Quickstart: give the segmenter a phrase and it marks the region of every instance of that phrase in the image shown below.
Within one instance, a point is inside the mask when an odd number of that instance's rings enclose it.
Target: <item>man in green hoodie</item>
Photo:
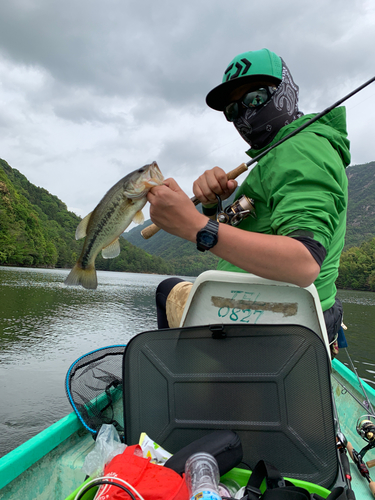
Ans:
[[[237,198],[243,194],[255,201],[257,217],[244,219],[237,227],[220,224],[210,219],[216,212],[217,196],[227,199],[237,187],[237,181],[228,180],[224,171],[218,167],[205,172],[193,185],[194,194],[203,205],[203,214],[199,213],[173,179],[167,179],[166,185],[153,188],[148,195],[151,219],[160,227],[173,234],[197,243],[198,250],[208,250],[221,258],[217,269],[228,271],[249,272],[265,278],[288,282],[304,287],[314,283],[318,291],[333,352],[335,355],[337,334],[341,327],[342,307],[336,296],[335,280],[338,274],[339,260],[344,243],[347,202],[347,180],[345,169],[350,163],[349,143],[346,130],[345,107],[336,109],[265,155],[250,172],[236,194]],[[266,49],[237,55],[225,71],[222,83],[209,92],[205,101],[210,107],[223,113],[250,146],[247,154],[253,157],[309,120],[313,115],[304,116],[298,109],[298,89],[284,61],[274,53]],[[160,286],[158,310],[159,326],[165,327],[165,303],[185,285],[170,280]]]

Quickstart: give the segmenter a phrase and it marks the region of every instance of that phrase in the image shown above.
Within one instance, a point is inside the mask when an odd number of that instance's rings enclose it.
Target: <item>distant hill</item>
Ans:
[[[375,238],[373,238],[369,241],[364,242],[358,247],[350,247],[349,249],[342,252],[340,260],[339,274],[336,284],[337,288],[370,291],[375,291]]]
[[[79,253],[80,245],[75,241],[74,236],[75,229],[80,220],[78,216],[68,211],[66,205],[55,196],[51,195],[47,190],[37,187],[29,182],[26,177],[17,170],[10,167],[4,160],[0,160],[0,264],[43,267],[68,267],[73,265]]]
[[[219,258],[214,255],[210,252],[198,252],[194,243],[182,239],[171,235],[161,230],[148,240],[143,239],[141,232],[144,228],[149,226],[152,222],[148,220],[143,225],[137,226],[128,232],[124,233],[123,236],[127,241],[151,254],[162,258],[175,268],[175,274],[185,276],[196,276],[209,269],[215,269]]]
[[[75,213],[68,211],[64,203],[45,189],[36,186],[29,182],[26,177],[17,170],[10,167],[6,161],[0,159],[0,265],[7,265],[37,267],[52,267],[69,268],[73,266],[81,252],[83,240],[75,241],[75,230],[81,219]],[[121,239],[121,254],[115,259],[104,260],[100,255],[95,262],[98,269],[147,273],[170,274],[174,272],[173,267],[161,258],[150,254]]]
[[[375,236],[375,161],[365,164],[348,167],[346,171],[348,176],[349,194],[347,225],[347,232],[345,249],[355,246],[359,246],[363,241],[368,241]],[[141,230],[151,224],[150,219],[141,226],[137,226],[122,236],[134,245],[152,254],[157,255],[173,263],[179,269],[184,269],[185,263],[189,267],[193,262],[196,269],[204,270],[214,268],[218,260],[215,256],[207,255],[198,255],[194,244],[170,235],[163,231],[159,231],[155,236],[145,241],[141,235]]]
[[[197,276],[201,273],[209,269],[215,269],[219,260],[219,258],[209,252],[197,252],[195,243],[193,243],[171,235],[161,230],[148,240],[143,239],[141,231],[153,223],[149,218],[143,225],[136,226],[129,231],[123,234],[123,238],[139,248],[141,248],[150,254],[159,256],[166,260],[176,269],[176,274],[186,276]],[[235,193],[223,203],[223,208],[232,203],[235,197]],[[197,205],[197,210],[201,212],[201,205]]]
[[[79,255],[82,247],[82,241],[75,241],[75,230],[81,218],[69,211],[63,202],[43,188],[38,187],[29,182],[19,171],[10,167],[6,161],[0,159],[0,265],[8,265],[46,267],[72,267]],[[144,240],[141,234],[141,230],[152,223],[149,219],[141,226],[135,227],[121,238],[121,255],[115,259],[105,260],[99,255],[96,262],[98,269],[108,270],[195,276],[206,270],[215,268],[219,259],[209,252],[203,253],[197,252],[195,244],[185,241],[161,231],[149,240]],[[356,247],[375,238],[375,161],[366,164],[349,167],[347,171],[349,182],[349,202],[347,224],[346,250],[352,247]],[[231,203],[232,199],[226,202]]]
[[[359,246],[363,242],[368,241],[375,236],[375,161],[366,164],[349,167],[347,169],[349,197],[347,221],[347,228],[345,249],[355,246]]]

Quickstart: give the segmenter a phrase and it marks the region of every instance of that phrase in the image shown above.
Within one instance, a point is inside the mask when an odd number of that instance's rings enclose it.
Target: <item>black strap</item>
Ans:
[[[284,488],[270,490],[266,490],[261,500],[311,500],[311,496],[308,491],[302,488],[294,486],[287,486]]]
[[[271,489],[276,488],[285,487],[285,481],[276,467],[266,461],[260,460],[256,465],[248,481],[247,488],[251,486],[259,489],[262,482],[266,477],[267,487]]]
[[[250,477],[247,485],[245,489],[245,496],[249,500],[302,500],[310,500],[311,497],[307,490],[294,486],[289,481],[285,481],[278,470],[271,464],[265,461],[261,460],[256,465]],[[262,496],[260,489],[261,484],[264,478],[266,478],[267,489]]]
[[[290,481],[284,480],[279,471],[271,464],[265,461],[261,460],[256,465],[250,477],[245,490],[243,500],[324,500],[318,494],[311,494],[304,488],[294,486]],[[346,490],[342,487],[336,487],[325,500],[347,500]],[[260,490],[260,487],[265,477],[267,488],[263,495]]]

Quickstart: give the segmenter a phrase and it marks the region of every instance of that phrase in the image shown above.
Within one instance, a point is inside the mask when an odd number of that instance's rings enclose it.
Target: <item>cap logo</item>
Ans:
[[[242,72],[242,76],[246,74],[252,64],[248,59],[245,58],[241,59],[241,63],[236,61],[235,65],[231,64],[226,70],[224,74],[225,75],[227,75],[225,81],[226,81],[240,77]],[[233,68],[234,65],[237,69],[236,71],[232,76],[230,73]]]

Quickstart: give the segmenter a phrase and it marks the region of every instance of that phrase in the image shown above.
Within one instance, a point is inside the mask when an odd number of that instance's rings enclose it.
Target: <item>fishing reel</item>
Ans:
[[[360,417],[357,421],[356,428],[357,432],[366,442],[371,443],[375,448],[375,426],[374,417],[371,415],[367,415]]]
[[[367,451],[371,450],[371,449],[375,448],[375,417],[372,415],[365,415],[360,417],[357,421],[356,428],[357,433],[368,443],[359,453],[360,457],[363,458]]]
[[[222,202],[221,198],[217,195],[218,204],[217,221],[220,223],[228,224],[233,226],[237,226],[240,222],[249,216],[256,218],[256,214],[254,204],[254,200],[247,197],[248,196],[243,195],[232,204],[223,209],[222,206]]]

